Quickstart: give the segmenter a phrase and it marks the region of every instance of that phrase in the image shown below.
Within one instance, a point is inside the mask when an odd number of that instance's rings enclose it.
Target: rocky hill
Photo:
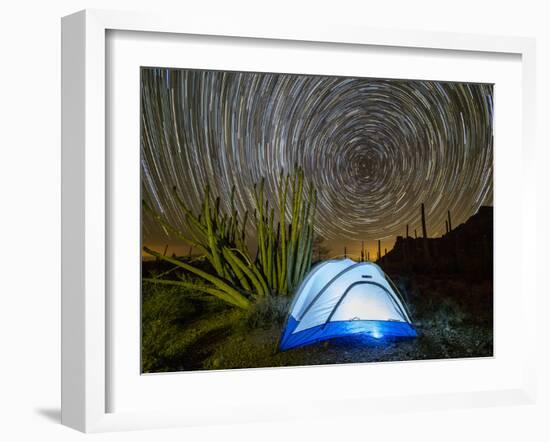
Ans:
[[[399,273],[436,274],[458,274],[468,280],[474,281],[488,280],[492,279],[493,273],[493,208],[488,206],[482,206],[475,215],[440,238],[415,238],[398,236],[393,249],[377,261],[387,272]]]

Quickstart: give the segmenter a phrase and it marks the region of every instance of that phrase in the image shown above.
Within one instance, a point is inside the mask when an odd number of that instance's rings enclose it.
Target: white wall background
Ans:
[[[60,17],[83,8],[101,8],[162,11],[177,14],[214,14],[219,16],[246,15],[250,20],[269,21],[299,20],[344,23],[382,28],[397,28],[533,36],[537,38],[538,66],[539,229],[538,270],[541,309],[549,308],[550,290],[541,283],[548,257],[543,252],[550,249],[547,230],[550,226],[548,206],[549,179],[546,165],[550,159],[545,129],[550,121],[548,108],[550,72],[550,12],[544,1],[526,0],[513,2],[470,0],[321,1],[279,0],[270,2],[201,0],[194,1],[142,0],[67,0],[45,1],[21,0],[3,3],[0,9],[0,332],[0,441],[31,440],[74,441],[90,437],[100,441],[147,440],[296,440],[299,434],[321,440],[396,440],[403,437],[409,440],[523,440],[527,441],[550,440],[550,382],[549,333],[540,325],[540,397],[537,405],[531,406],[430,412],[369,416],[362,419],[348,419],[176,430],[167,430],[86,436],[59,425],[60,307]]]

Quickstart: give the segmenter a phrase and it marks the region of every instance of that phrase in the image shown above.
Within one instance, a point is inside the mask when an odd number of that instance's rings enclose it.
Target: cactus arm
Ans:
[[[274,211],[272,207],[269,215],[268,224],[267,229],[268,229],[266,249],[266,275],[268,284],[270,287],[274,287],[273,272],[273,246],[274,236],[273,225]]]
[[[152,278],[143,278],[143,282],[148,282],[156,284],[176,286],[182,287],[195,290],[200,291],[204,293],[212,295],[225,302],[240,308],[242,309],[246,309],[250,306],[250,302],[245,299],[246,302],[236,300],[223,291],[216,289],[212,287],[204,286],[199,285],[183,281],[164,280],[160,279]]]
[[[224,275],[224,271],[221,260],[219,254],[217,242],[213,230],[213,225],[211,216],[210,203],[210,197],[209,186],[207,186],[205,191],[204,206],[204,218],[206,226],[207,239],[210,252],[212,253],[212,263],[218,275],[220,276]]]
[[[247,298],[241,293],[230,285],[231,284],[219,277],[210,274],[191,265],[169,257],[163,256],[159,253],[152,250],[144,246],[143,250],[147,253],[151,255],[180,267],[196,275],[213,284],[216,288],[225,292],[239,303],[248,302]]]
[[[161,226],[178,238],[183,241],[189,244],[196,246],[200,246],[194,239],[190,238],[184,234],[181,230],[177,229],[170,224],[165,218],[160,215],[153,209],[144,201],[142,201],[142,206],[147,213]]]
[[[279,267],[278,272],[278,292],[285,292],[286,274],[286,256],[287,252],[286,247],[286,196],[288,184],[288,176],[285,176],[283,170],[281,170],[278,192],[279,202],[279,225],[278,229],[280,238],[280,250],[278,262]]]
[[[253,275],[260,284],[263,289],[259,292],[268,293],[269,291],[267,285],[261,273],[249,255],[246,254],[249,253],[236,248],[231,250],[232,252],[241,256],[246,263],[244,263],[247,267],[253,274]]]
[[[267,293],[267,285],[258,276],[252,269],[252,268],[243,262],[239,257],[235,255],[233,250],[225,248],[224,251],[224,255],[228,261],[233,262],[233,264],[239,268],[248,278],[253,286],[258,296],[265,296]]]
[[[239,282],[245,291],[246,289],[247,293],[252,291],[251,287],[245,275],[228,249],[224,247],[222,250],[222,254],[232,270],[235,274]]]

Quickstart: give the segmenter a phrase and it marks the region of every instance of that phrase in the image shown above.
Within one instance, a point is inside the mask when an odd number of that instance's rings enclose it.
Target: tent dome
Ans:
[[[308,274],[296,292],[279,346],[281,351],[328,339],[358,334],[364,334],[375,338],[390,337],[416,337],[416,332],[413,327],[405,304],[394,284],[378,265],[370,262],[356,262],[350,259],[328,260],[319,264]]]

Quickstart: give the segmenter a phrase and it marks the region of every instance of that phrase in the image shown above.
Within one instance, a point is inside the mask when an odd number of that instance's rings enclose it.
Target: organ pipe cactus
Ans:
[[[265,179],[261,180],[253,189],[255,209],[251,218],[247,210],[241,218],[235,207],[233,187],[231,196],[230,209],[227,213],[220,208],[220,198],[213,198],[209,186],[205,188],[204,197],[200,214],[193,213],[184,202],[174,187],[175,198],[182,212],[185,225],[181,226],[174,225],[144,202],[143,208],[163,228],[170,234],[200,251],[213,268],[209,273],[187,262],[171,258],[145,247],[143,252],[172,264],[193,275],[198,282],[191,282],[186,279],[177,280],[160,278],[143,278],[148,282],[180,286],[196,290],[216,297],[224,302],[246,310],[254,300],[265,296],[288,295],[296,288],[310,269],[312,257],[316,195],[315,189],[304,182],[303,169],[298,169],[295,173],[286,175],[281,171],[277,188],[277,207],[271,207],[265,196]],[[257,245],[255,255],[251,249],[246,237],[248,219],[252,221]],[[287,199],[290,204],[290,213],[287,213]]]

